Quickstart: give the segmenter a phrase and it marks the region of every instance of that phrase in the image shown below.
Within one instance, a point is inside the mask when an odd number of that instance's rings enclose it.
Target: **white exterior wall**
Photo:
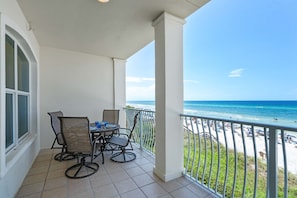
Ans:
[[[39,120],[38,79],[39,45],[32,32],[27,29],[27,23],[25,18],[18,5],[16,0],[0,0],[0,69],[0,121],[0,127],[1,131],[0,136],[0,197],[11,198],[15,196],[34,160],[39,151],[40,146],[39,133]],[[8,26],[18,34],[14,35],[25,42],[25,48],[30,49],[30,53],[28,55],[30,60],[33,61],[31,66],[32,72],[32,83],[34,83],[31,87],[32,92],[31,99],[31,129],[30,133],[19,145],[16,149],[6,154],[5,143],[5,64],[5,31]]]
[[[114,108],[114,89],[113,60],[110,58],[63,50],[59,49],[42,47],[41,50],[40,84],[40,103],[41,135],[41,148],[49,148],[54,140],[54,135],[50,123],[50,118],[47,112],[61,110],[65,116],[87,116],[91,122],[102,120],[102,113],[103,109],[110,109]]]

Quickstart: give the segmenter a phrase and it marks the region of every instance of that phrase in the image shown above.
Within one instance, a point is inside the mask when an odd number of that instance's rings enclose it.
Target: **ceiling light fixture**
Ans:
[[[109,2],[109,0],[96,0],[101,3],[105,3]]]

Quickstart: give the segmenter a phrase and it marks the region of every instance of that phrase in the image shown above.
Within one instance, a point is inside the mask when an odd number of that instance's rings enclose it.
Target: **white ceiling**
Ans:
[[[45,46],[58,48],[98,55],[123,59],[126,59],[149,43],[154,40],[154,30],[152,26],[152,21],[165,11],[181,18],[186,18],[209,0],[112,0],[108,3],[98,3],[97,0],[17,0],[41,46]]]

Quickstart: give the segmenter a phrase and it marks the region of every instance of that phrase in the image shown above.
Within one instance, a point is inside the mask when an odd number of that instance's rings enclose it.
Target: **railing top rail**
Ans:
[[[246,125],[255,125],[260,127],[271,128],[284,130],[291,131],[296,131],[297,133],[297,126],[296,127],[286,126],[279,125],[275,124],[269,124],[257,122],[251,122],[239,120],[234,119],[230,119],[220,118],[210,117],[194,115],[184,114],[180,114],[181,117],[192,117],[202,119],[212,120],[217,121],[229,122],[241,124]],[[297,125],[297,123],[295,124]]]
[[[122,109],[133,110],[138,111],[149,112],[154,113],[156,112],[152,110],[137,108],[133,108],[125,107]]]

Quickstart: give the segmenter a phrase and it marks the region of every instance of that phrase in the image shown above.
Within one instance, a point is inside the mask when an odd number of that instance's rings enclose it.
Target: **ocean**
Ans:
[[[184,101],[184,114],[227,119],[238,120],[252,122],[271,124],[275,124],[285,126],[297,127],[297,101],[289,100],[291,101],[280,100],[282,101]],[[155,101],[128,101],[126,105],[132,106],[136,108],[155,110]]]

